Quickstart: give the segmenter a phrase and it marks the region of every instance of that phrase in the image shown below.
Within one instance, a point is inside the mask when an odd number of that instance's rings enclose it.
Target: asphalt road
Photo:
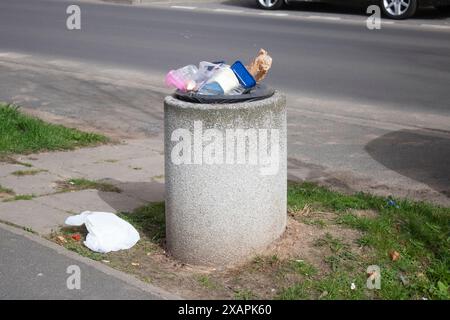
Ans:
[[[249,16],[149,7],[114,6],[91,3],[82,3],[82,31],[70,31],[66,29],[66,7],[73,2],[41,0],[1,0],[0,5],[0,49],[78,59],[142,70],[162,72],[203,59],[208,60],[224,59],[231,62],[236,59],[249,60],[260,47],[268,49],[276,59],[268,83],[291,93],[338,99],[351,97],[353,101],[382,105],[409,111],[423,111],[448,115],[450,106],[450,31],[424,28],[402,28],[386,25],[380,31],[370,31],[362,24],[348,24],[337,21],[306,21],[264,16]]]
[[[195,4],[195,9],[172,8],[168,5],[145,7],[107,5],[90,2],[79,3],[82,10],[82,31],[66,30],[66,7],[77,1],[53,0],[0,0],[0,100],[20,101],[22,105],[81,120],[93,125],[126,130],[137,129],[152,135],[162,130],[162,94],[144,80],[138,83],[132,73],[120,73],[115,70],[132,70],[160,76],[169,69],[204,60],[249,61],[261,46],[269,50],[275,61],[266,83],[288,93],[289,177],[316,181],[354,191],[362,190],[429,200],[450,205],[450,30],[439,25],[448,25],[449,19],[440,17],[435,19],[423,14],[419,20],[383,25],[382,30],[370,31],[365,27],[364,18],[357,11],[348,16],[341,11],[333,13],[310,10],[305,13],[292,10],[282,11],[280,16],[229,12],[248,8],[229,4],[225,6]],[[159,296],[102,271],[93,265],[43,242],[0,227],[0,299],[28,298],[61,299],[153,299]],[[81,267],[81,290],[67,290],[67,268],[70,264]],[[106,77],[102,65],[113,73]],[[6,52],[25,54],[2,56]],[[74,67],[69,62],[81,62]],[[433,23],[435,27],[422,25]]]
[[[93,299],[162,299],[157,292],[153,293],[146,291],[109,274],[104,273],[94,266],[95,262],[82,262],[78,257],[74,259],[74,255],[64,249],[55,245],[47,245],[46,241],[32,235],[24,235],[24,232],[0,225],[0,300],[21,299],[43,299],[47,300],[76,299],[88,300]],[[79,282],[72,277],[79,274]],[[69,269],[74,267],[79,269]]]
[[[364,16],[357,12],[352,13],[287,10],[269,14],[232,3],[222,4],[180,4],[175,8],[168,4],[141,7],[81,2],[81,31],[66,30],[66,7],[74,1],[30,0],[0,1],[0,54],[8,52],[25,54],[0,56],[0,100],[17,101],[20,105],[79,120],[102,129],[120,129],[126,132],[137,131],[150,135],[162,133],[162,99],[165,93],[157,88],[167,70],[203,60],[249,61],[261,47],[268,49],[275,61],[266,82],[288,94],[288,170],[290,178],[311,180],[353,191],[363,191],[430,200],[445,204],[450,204],[450,31],[450,18],[426,13],[415,19],[390,24],[383,19],[381,30],[367,30]],[[136,80],[133,70],[157,80]]]

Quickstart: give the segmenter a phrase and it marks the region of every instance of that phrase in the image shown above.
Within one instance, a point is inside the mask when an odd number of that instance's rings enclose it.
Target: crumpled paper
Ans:
[[[268,53],[267,51],[261,48],[258,53],[258,54],[252,62],[247,66],[246,67],[250,73],[255,78],[256,82],[259,82],[263,80],[266,76],[268,72],[272,65],[272,58]]]

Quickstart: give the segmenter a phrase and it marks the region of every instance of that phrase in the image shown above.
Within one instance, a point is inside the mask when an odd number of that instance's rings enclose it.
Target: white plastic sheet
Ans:
[[[132,225],[112,213],[104,212],[95,212],[85,211],[78,215],[68,217],[65,222],[67,225],[78,226],[85,224],[88,231],[89,232],[84,243],[87,247],[93,251],[101,253],[106,253],[111,251],[115,251],[129,249],[135,245],[140,239],[139,233],[137,231]]]

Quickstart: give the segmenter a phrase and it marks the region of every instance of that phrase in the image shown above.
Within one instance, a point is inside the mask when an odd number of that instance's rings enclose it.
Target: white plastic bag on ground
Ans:
[[[115,214],[106,212],[95,212],[85,211],[78,215],[68,217],[65,222],[67,225],[78,226],[85,224],[88,231],[89,232],[84,243],[87,247],[93,251],[103,253],[107,253],[111,251],[115,251],[128,249],[134,246],[140,238],[139,234],[133,226],[124,220],[116,216]]]

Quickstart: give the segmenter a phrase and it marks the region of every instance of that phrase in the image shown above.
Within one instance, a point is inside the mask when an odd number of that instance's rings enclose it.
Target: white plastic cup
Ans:
[[[231,68],[227,67],[223,68],[222,68],[215,72],[213,76],[206,82],[208,83],[217,82],[221,87],[224,92],[224,94],[227,94],[237,87],[238,87],[240,83],[238,79]]]

